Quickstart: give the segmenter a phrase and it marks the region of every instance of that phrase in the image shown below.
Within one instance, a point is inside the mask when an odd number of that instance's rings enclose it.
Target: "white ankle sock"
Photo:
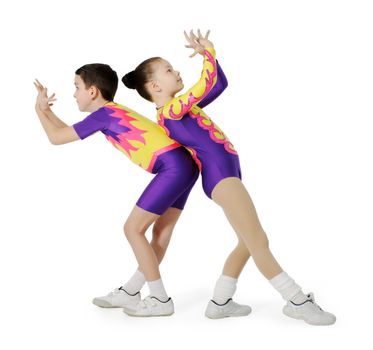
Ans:
[[[135,294],[141,290],[145,283],[146,282],[143,273],[138,270],[136,270],[136,271],[134,274],[127,283],[123,285],[123,289],[130,294],[134,295]]]
[[[292,301],[295,303],[301,303],[307,300],[307,296],[303,293],[300,286],[296,284],[294,280],[284,271],[279,274],[273,278],[269,280],[272,285],[281,295],[286,301]]]
[[[150,292],[150,296],[156,297],[158,299],[163,302],[167,301],[169,298],[166,292],[163,284],[162,279],[160,279],[153,281],[149,281],[147,282],[149,287]]]
[[[221,305],[226,303],[230,298],[232,298],[236,290],[237,279],[229,276],[223,275],[221,275],[217,281],[215,287],[213,295],[213,301]]]

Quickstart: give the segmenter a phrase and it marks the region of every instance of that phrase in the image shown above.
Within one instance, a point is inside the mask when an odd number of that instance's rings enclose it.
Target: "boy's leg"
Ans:
[[[156,220],[153,226],[153,234],[152,239],[150,243],[157,257],[159,264],[160,264],[164,256],[167,249],[175,226],[182,212],[180,209],[171,207],[162,215]]]
[[[128,241],[131,246],[139,264],[140,269],[143,273],[147,281],[152,281],[160,278],[158,259],[157,258],[154,251],[147,240],[145,234],[150,225],[160,216],[158,215],[147,211],[137,206],[135,206],[129,216],[124,226],[124,232]]]
[[[129,305],[133,305],[139,302],[141,299],[140,291],[146,282],[145,276],[138,268],[128,282],[121,287],[116,289],[105,296],[96,298],[92,301],[95,305],[103,307],[124,307]],[[153,226],[153,237],[150,244],[153,249],[159,264],[161,262],[169,244],[172,233],[177,221],[180,216],[182,211],[179,209],[173,208],[169,208],[165,213],[157,218]]]
[[[150,244],[154,251],[156,256],[159,264],[160,264],[165,254],[169,244],[175,225],[181,214],[182,210],[175,208],[170,208],[154,222],[153,229],[153,235]],[[139,268],[138,268],[130,279],[121,287],[127,292],[133,295],[139,292],[145,284],[146,280],[144,275]]]

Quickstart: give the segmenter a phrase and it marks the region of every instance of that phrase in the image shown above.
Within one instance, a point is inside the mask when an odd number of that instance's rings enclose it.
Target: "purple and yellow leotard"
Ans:
[[[232,144],[218,126],[206,115],[202,109],[220,95],[227,86],[227,80],[221,68],[215,58],[215,50],[211,48],[205,49],[203,69],[200,80],[190,89],[185,93],[174,98],[166,104],[157,110],[157,117],[158,123],[170,137],[178,142],[189,150],[201,170],[202,178],[203,188],[207,196],[211,198],[211,194],[215,186],[223,179],[229,177],[237,177],[241,179],[241,173],[238,155]]]
[[[125,154],[130,160],[149,172],[157,174],[145,190],[136,204],[145,210],[161,215],[170,207],[182,209],[195,182],[198,177],[198,168],[189,154],[180,144],[169,138],[161,127],[147,118],[124,106],[113,102],[109,102],[83,120],[73,125],[75,130],[82,140],[98,131],[102,132],[110,143]]]

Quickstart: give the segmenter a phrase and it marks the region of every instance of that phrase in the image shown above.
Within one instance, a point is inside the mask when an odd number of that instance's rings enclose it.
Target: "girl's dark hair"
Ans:
[[[150,81],[154,71],[152,63],[162,59],[159,57],[155,57],[148,59],[143,62],[138,66],[137,66],[135,70],[128,73],[122,77],[122,81],[125,86],[130,89],[136,89],[141,96],[147,100],[152,101],[151,96],[145,85]]]
[[[87,88],[91,86],[95,86],[100,90],[101,94],[104,99],[109,101],[113,101],[118,85],[118,78],[117,74],[110,66],[106,64],[95,63],[93,64],[87,64],[83,66],[76,70],[75,74],[80,76],[84,83]]]

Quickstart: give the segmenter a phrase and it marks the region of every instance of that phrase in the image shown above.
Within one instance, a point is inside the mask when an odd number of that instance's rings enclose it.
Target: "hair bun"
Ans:
[[[130,89],[136,89],[136,76],[135,71],[131,71],[122,77],[122,81],[125,86]]]

